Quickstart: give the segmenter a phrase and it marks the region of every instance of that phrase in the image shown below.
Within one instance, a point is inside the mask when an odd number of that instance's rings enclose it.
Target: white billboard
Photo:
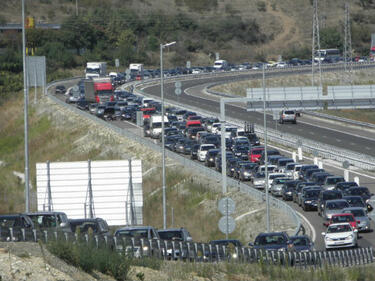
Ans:
[[[143,201],[142,178],[142,165],[141,160],[118,160],[114,161],[97,161],[36,163],[37,185],[37,199],[38,211],[47,211],[50,205],[51,210],[64,212],[72,219],[90,217],[90,213],[95,217],[99,217],[105,219],[109,225],[118,225],[143,224]],[[92,206],[92,212],[90,212],[90,206]]]

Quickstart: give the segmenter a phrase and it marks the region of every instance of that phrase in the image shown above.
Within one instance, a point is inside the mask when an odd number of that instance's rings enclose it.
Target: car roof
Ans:
[[[332,217],[345,216],[353,216],[353,214],[349,213],[341,213],[339,214],[333,214]]]
[[[168,229],[161,229],[156,231],[161,232],[177,231],[182,231],[185,229],[183,228],[170,228]]]
[[[337,223],[331,224],[327,227],[342,225],[347,225],[351,226],[351,224],[347,222],[342,222],[344,223]]]
[[[63,212],[56,212],[52,211],[54,212],[42,211],[44,212],[29,212],[23,213],[21,214],[28,215],[49,215],[62,214],[67,215]]]
[[[150,226],[125,226],[127,227],[123,227],[116,230],[117,231],[133,230],[139,230],[146,229],[144,230],[154,229],[154,227]]]

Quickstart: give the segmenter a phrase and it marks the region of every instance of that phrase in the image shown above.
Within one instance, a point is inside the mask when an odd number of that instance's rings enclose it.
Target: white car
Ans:
[[[217,134],[219,130],[221,127],[221,123],[213,123],[211,127],[211,133],[216,134]]]
[[[199,161],[204,162],[206,157],[207,151],[211,149],[215,149],[216,147],[215,145],[211,144],[202,144],[199,149],[197,153],[197,157]]]
[[[353,229],[351,225],[348,223],[338,223],[334,224],[328,225],[327,232],[323,232],[322,234],[324,238],[325,246],[326,250],[335,248],[356,247],[358,246],[357,241],[357,235],[358,231],[357,229]]]

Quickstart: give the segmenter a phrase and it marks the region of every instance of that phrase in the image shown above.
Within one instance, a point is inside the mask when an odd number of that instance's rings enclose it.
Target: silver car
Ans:
[[[353,215],[357,221],[358,230],[361,231],[365,232],[366,231],[371,231],[370,219],[364,209],[360,207],[349,207],[351,208],[346,208],[341,211],[344,213],[349,213],[353,214]]]
[[[271,194],[274,196],[282,196],[282,189],[283,185],[285,182],[290,180],[290,178],[284,177],[282,178],[278,178],[274,179],[270,187]]]
[[[327,200],[325,203],[324,209],[322,215],[324,219],[329,220],[331,219],[332,215],[342,213],[342,210],[350,207],[348,202],[346,200],[342,199],[337,199],[335,200]]]

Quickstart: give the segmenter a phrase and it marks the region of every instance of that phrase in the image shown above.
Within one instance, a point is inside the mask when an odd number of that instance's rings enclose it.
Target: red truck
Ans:
[[[84,81],[85,95],[85,99],[90,103],[104,103],[108,101],[114,101],[113,88],[111,78],[94,78],[92,79],[88,79]]]

